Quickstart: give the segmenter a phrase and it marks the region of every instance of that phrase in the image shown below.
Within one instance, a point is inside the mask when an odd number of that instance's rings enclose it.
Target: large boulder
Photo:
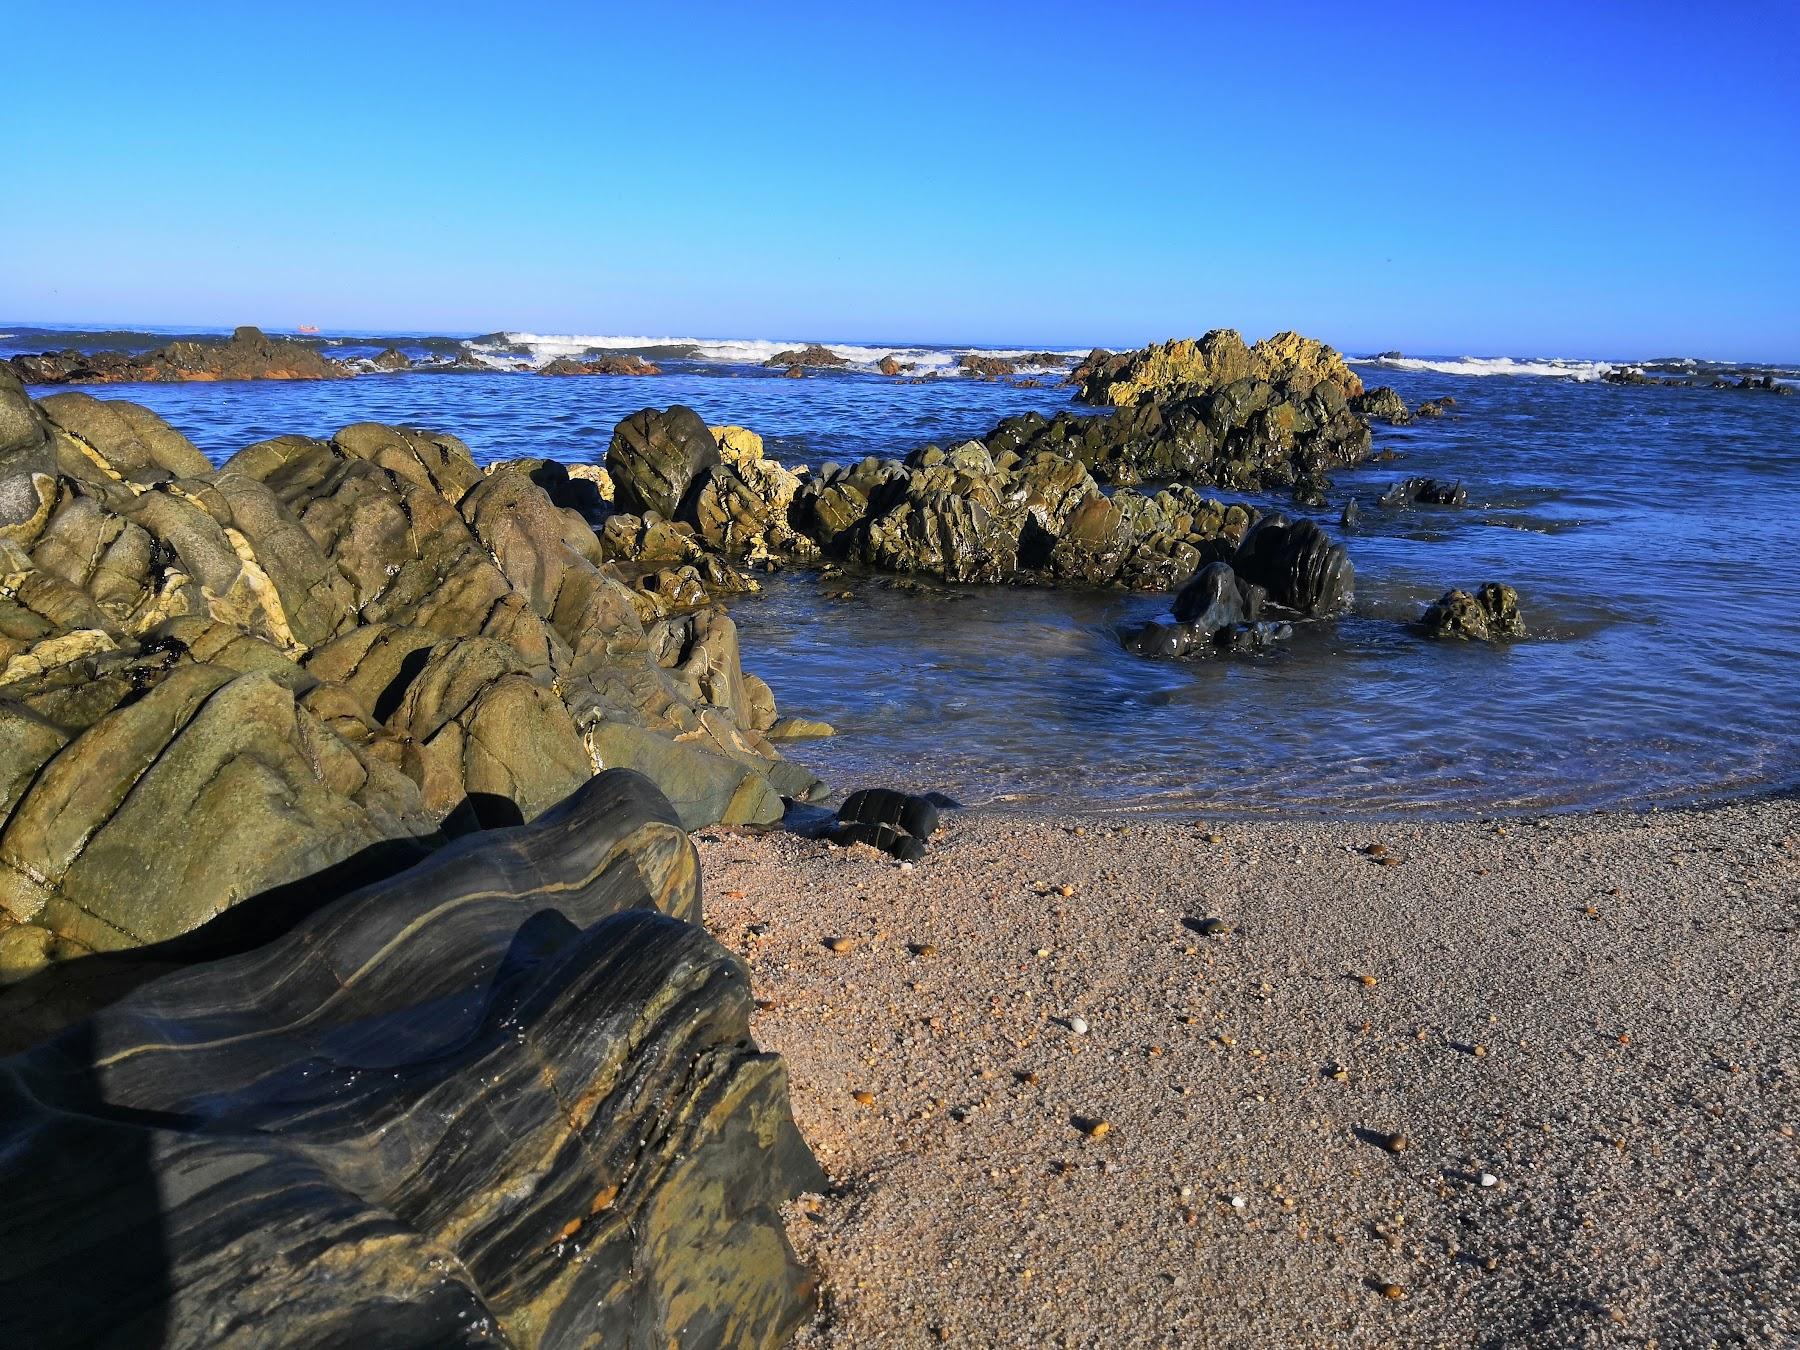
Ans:
[[[652,511],[666,518],[675,518],[691,487],[705,471],[721,462],[718,446],[704,421],[690,408],[677,405],[662,411],[646,408],[628,417],[616,427],[605,464],[614,483],[615,503],[622,510],[641,514]]]
[[[642,767],[680,799],[688,824],[772,822],[786,798],[817,797],[823,785],[779,755],[765,734],[777,720],[744,682],[735,628],[705,591],[730,579],[695,545],[696,608],[675,614],[614,562],[585,516],[552,500],[541,461],[480,469],[455,437],[365,422],[325,440],[286,436],[248,446],[219,469],[147,409],[66,392],[32,406],[15,384],[0,383],[0,462],[22,518],[0,526],[0,721],[11,749],[0,769],[0,985],[67,957],[171,938],[266,890],[379,846],[483,825],[534,818],[602,767]]]
[[[359,891],[325,877],[184,941],[95,962],[68,996],[97,1007],[57,1036],[0,1064],[0,1280],[13,1344],[776,1345],[813,1309],[815,1283],[786,1244],[779,1206],[826,1183],[789,1116],[784,1067],[750,1040],[747,972],[701,929],[695,853],[665,801],[640,776],[602,774],[531,825],[476,834]]]
[[[1362,381],[1330,346],[1293,332],[1282,332],[1248,347],[1236,330],[1214,329],[1199,339],[1172,340],[1121,354],[1095,353],[1075,371],[1081,401],[1093,404],[1120,406],[1216,389],[1247,380],[1282,385],[1304,395],[1321,381],[1333,384],[1345,400],[1363,394]]]

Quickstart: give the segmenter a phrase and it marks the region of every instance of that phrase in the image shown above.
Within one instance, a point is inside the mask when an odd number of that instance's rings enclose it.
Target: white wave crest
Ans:
[[[1347,364],[1372,365],[1390,369],[1467,376],[1519,375],[1562,378],[1583,382],[1597,381],[1620,366],[1610,362],[1556,358],[1519,359],[1508,357],[1414,358],[1412,357],[1346,357]]]
[[[716,363],[760,365],[780,353],[815,345],[802,340],[732,339],[632,335],[544,334],[509,331],[499,335],[501,342],[486,344],[471,341],[465,344],[475,358],[503,370],[522,360],[538,366],[563,356],[577,356],[592,350],[626,351]],[[1064,370],[1069,362],[1087,355],[1087,350],[955,347],[879,346],[838,343],[817,343],[858,371],[875,372],[882,361],[890,357],[913,375],[960,375],[962,356],[1016,359],[1041,352],[1055,359],[1020,367],[1020,373],[1041,373]]]

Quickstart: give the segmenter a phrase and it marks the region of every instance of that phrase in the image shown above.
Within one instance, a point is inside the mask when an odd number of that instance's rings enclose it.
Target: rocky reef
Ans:
[[[1433,637],[1488,641],[1525,635],[1526,630],[1520,611],[1518,594],[1512,587],[1501,583],[1488,582],[1481,585],[1473,595],[1461,589],[1453,589],[1428,606],[1419,623]]]
[[[852,362],[819,344],[810,344],[802,348],[785,350],[765,360],[762,364],[768,368],[785,368],[791,372],[796,369],[813,368],[829,369],[848,367]]]
[[[11,1344],[770,1345],[782,1342],[813,1308],[813,1279],[787,1247],[778,1206],[825,1181],[789,1116],[784,1067],[750,1040],[747,972],[702,930],[696,857],[674,811],[644,777],[618,769],[593,778],[530,824],[473,834],[388,877],[350,890],[326,875],[248,905],[188,938],[43,974],[34,983],[93,1006],[53,1037],[0,1062],[0,1282]],[[164,821],[192,849],[192,826],[230,823],[230,805]]]
[[[1248,347],[1234,330],[1214,330],[1201,339],[1167,342],[1124,354],[1094,352],[1071,374],[1081,402],[1114,408],[1106,417],[1063,412],[1049,419],[1036,412],[1005,420],[985,439],[993,451],[1010,450],[1026,458],[1044,451],[1081,462],[1100,482],[1118,486],[1174,480],[1242,489],[1290,488],[1308,501],[1318,498],[1331,468],[1358,463],[1370,454],[1369,423],[1351,404],[1364,393],[1362,383],[1334,350],[1315,340],[1284,332]]]
[[[661,368],[633,354],[607,354],[584,360],[573,357],[561,357],[553,360],[538,369],[537,374],[547,376],[619,375],[624,376],[647,376],[661,374]]]
[[[344,428],[328,441],[288,435],[245,448],[217,470],[175,429],[142,407],[71,392],[31,402],[9,371],[0,373],[0,716],[8,748],[0,778],[0,982],[62,958],[167,939],[202,924],[248,896],[321,870],[375,844],[536,817],[603,768],[636,767],[658,784],[687,824],[774,822],[787,798],[816,799],[823,785],[780,755],[765,734],[778,720],[767,686],[742,672],[733,621],[710,601],[703,568],[671,578],[655,544],[695,546],[661,520],[614,515],[598,533],[580,511],[551,497],[576,481],[533,460],[497,465],[484,474],[455,437],[365,423]],[[179,849],[154,846],[173,822],[184,822]]]
[[[266,336],[259,328],[239,327],[226,342],[178,341],[141,355],[112,352],[83,353],[75,350],[16,356],[8,364],[26,385],[57,385],[61,384],[245,380],[313,380],[347,378],[352,372],[305,344]],[[382,369],[406,368],[389,364]]]

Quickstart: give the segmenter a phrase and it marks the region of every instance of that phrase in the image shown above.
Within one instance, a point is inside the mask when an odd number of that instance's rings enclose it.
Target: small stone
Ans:
[[[1410,1145],[1410,1141],[1407,1136],[1401,1133],[1389,1133],[1381,1136],[1379,1140],[1380,1145],[1383,1149],[1391,1154],[1398,1154],[1404,1152]]]
[[[1364,987],[1376,987],[1379,983],[1379,978],[1370,974],[1360,974],[1356,976],[1357,981]]]
[[[1063,897],[1067,898],[1074,896],[1074,887],[1068,884],[1064,884],[1058,888],[1058,893]]]
[[[1070,1018],[1068,1023],[1070,1031],[1077,1035],[1086,1035],[1090,1029],[1089,1024],[1083,1017],[1075,1016]]]
[[[1209,845],[1220,845],[1224,843],[1224,836],[1215,832],[1206,835],[1205,840]]]
[[[1240,1211],[1246,1208],[1247,1202],[1246,1197],[1240,1194],[1232,1194],[1229,1198],[1229,1202],[1233,1209]]]
[[[865,1090],[859,1090],[852,1093],[852,1099],[860,1105],[867,1106],[873,1105],[876,1099],[873,1093]]]
[[[1367,856],[1378,859],[1386,857],[1389,853],[1384,844],[1376,841],[1366,846],[1364,851]]]
[[[824,944],[829,951],[839,954],[847,953],[855,948],[855,941],[849,937],[835,936],[826,938]]]
[[[1479,1174],[1478,1180],[1481,1188],[1492,1188],[1498,1184],[1498,1179],[1494,1174],[1484,1171]]]
[[[1228,934],[1231,930],[1229,925],[1223,919],[1215,917],[1209,917],[1200,921],[1195,927],[1195,931],[1204,936],[1220,936]]]
[[[1103,1138],[1109,1133],[1111,1128],[1110,1123],[1103,1119],[1097,1118],[1091,1118],[1081,1122],[1079,1127],[1088,1138],[1098,1139]]]
[[[938,948],[933,944],[929,942],[910,944],[910,949],[913,955],[920,958],[928,958],[938,955]]]
[[[1034,953],[1037,959],[1046,959],[1050,957],[1052,951],[1048,948],[1040,947]]]
[[[1403,1301],[1407,1296],[1405,1289],[1395,1283],[1384,1283],[1379,1286],[1379,1293],[1385,1298],[1391,1301]]]

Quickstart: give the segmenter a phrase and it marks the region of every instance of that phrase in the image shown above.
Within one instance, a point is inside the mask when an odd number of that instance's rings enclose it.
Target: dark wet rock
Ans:
[[[1451,483],[1427,477],[1412,477],[1396,483],[1378,500],[1383,507],[1401,507],[1417,504],[1452,506],[1462,506],[1467,504],[1467,492],[1460,483]]]
[[[1657,383],[1640,368],[1634,367],[1619,367],[1606,372],[1601,377],[1604,382],[1616,385],[1644,385]]]
[[[1203,628],[1210,633],[1238,624],[1253,622],[1259,617],[1266,595],[1264,588],[1240,578],[1226,562],[1216,561],[1203,568],[1177,594],[1173,608],[1177,622]]]
[[[1340,527],[1347,531],[1356,529],[1360,523],[1361,509],[1357,499],[1353,497],[1346,500],[1340,514]]]
[[[705,471],[720,463],[719,448],[704,421],[690,408],[677,405],[662,411],[646,407],[617,425],[607,456],[607,468],[615,485],[615,502],[621,510],[640,513],[650,511],[674,519],[690,488]]]
[[[1459,589],[1451,590],[1427,608],[1419,622],[1431,636],[1490,641],[1502,638],[1523,636],[1527,632],[1520,612],[1518,595],[1511,586],[1490,582],[1480,586],[1473,595]]]
[[[806,366],[795,364],[797,365],[791,365],[783,372],[783,378],[796,379],[806,378]]]
[[[1398,360],[1403,359],[1403,353],[1396,350],[1390,350],[1378,353],[1376,359],[1381,360]]]
[[[615,512],[598,536],[582,513],[555,500],[571,480],[532,460],[480,470],[456,437],[368,423],[343,428],[329,442],[289,435],[247,447],[220,469],[147,409],[69,391],[32,404],[13,381],[0,381],[0,500],[13,508],[0,533],[8,584],[0,599],[0,723],[11,749],[0,769],[0,984],[64,957],[164,940],[201,924],[253,893],[335,865],[360,850],[433,834],[469,814],[533,819],[601,767],[641,767],[679,799],[686,820],[779,818],[782,799],[818,796],[823,785],[778,755],[763,732],[774,709],[751,705],[732,620],[706,601],[746,580],[693,540],[691,527]],[[636,581],[663,564],[609,557],[613,537],[629,536],[640,556],[666,546],[706,592],[649,593]],[[175,831],[184,848],[159,847]]]
[[[896,376],[904,373],[911,368],[910,363],[904,366],[894,357],[890,355],[882,358],[877,366],[878,373],[888,376]]]
[[[1414,417],[1404,401],[1394,389],[1385,385],[1367,390],[1349,401],[1352,409],[1367,419],[1400,426],[1410,423]]]
[[[819,344],[810,344],[803,348],[785,350],[767,359],[763,364],[767,368],[785,367],[790,370],[802,368],[840,368],[849,366],[851,362]]]
[[[1349,600],[1354,591],[1354,570],[1342,545],[1332,543],[1315,523],[1306,520],[1291,522],[1276,512],[1260,519],[1246,535],[1230,561],[1240,577],[1264,588],[1270,601],[1310,617],[1334,612]]]
[[[369,363],[377,370],[393,372],[409,370],[413,364],[411,360],[395,346],[389,345]]]
[[[342,378],[351,374],[344,366],[325,358],[310,345],[266,336],[259,328],[239,327],[227,341],[182,340],[136,357],[116,352],[83,353],[74,351],[11,358],[11,363],[26,384],[259,380],[308,380]]]
[[[828,834],[832,841],[842,845],[861,843],[874,847],[902,861],[915,862],[924,856],[927,843],[939,826],[939,808],[930,798],[911,795],[888,789],[875,788],[858,790],[849,795],[837,813],[838,825]]]
[[[545,376],[576,376],[599,375],[640,376],[658,375],[662,372],[658,366],[633,354],[605,354],[586,360],[574,357],[560,357],[539,368],[538,373]]]
[[[1437,418],[1442,416],[1448,411],[1456,406],[1456,399],[1451,396],[1442,396],[1438,398],[1421,402],[1414,411],[1414,416],[1426,418]]]
[[[695,853],[667,805],[640,776],[599,775],[532,824],[477,833],[347,895],[343,876],[266,897],[188,939],[43,975],[38,1007],[94,1008],[55,1037],[10,1058],[0,1074],[0,1271],[11,1341],[31,1345],[258,1343],[301,1344],[779,1344],[812,1312],[815,1284],[787,1247],[778,1207],[826,1181],[792,1125],[781,1061],[758,1051],[747,1032],[751,1002],[745,969],[701,929]]]
[[[1126,649],[1137,655],[1161,659],[1187,659],[1224,653],[1250,654],[1267,652],[1293,635],[1294,625],[1282,621],[1240,622],[1210,630],[1204,623],[1191,623],[1150,621],[1132,626],[1122,631],[1121,640]]]

